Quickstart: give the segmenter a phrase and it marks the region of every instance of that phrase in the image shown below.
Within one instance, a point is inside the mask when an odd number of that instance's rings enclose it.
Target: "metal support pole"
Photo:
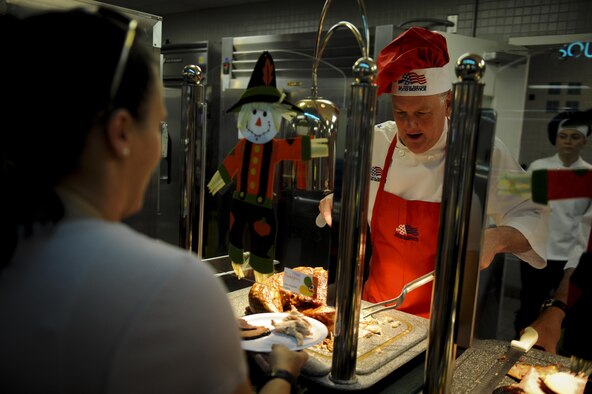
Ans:
[[[338,255],[336,278],[336,319],[334,333],[334,349],[330,379],[339,384],[353,384],[356,380],[355,376],[360,312],[367,225],[368,181],[376,106],[377,87],[374,82],[377,71],[374,61],[369,58],[361,58],[353,66],[355,81],[352,86],[346,134],[346,144],[344,158],[344,170],[340,220]]]
[[[205,102],[205,87],[202,83],[202,71],[197,65],[189,65],[183,68],[182,103],[181,135],[184,152],[183,168],[181,178],[181,205],[179,219],[179,243],[181,247],[194,251],[202,258],[202,253],[205,188],[205,151],[206,147]],[[197,246],[195,243],[194,234],[197,230]],[[197,222],[195,218],[196,212],[199,212]]]
[[[439,237],[429,334],[428,348],[426,360],[424,393],[449,393],[455,364],[455,329],[459,300],[462,289],[460,278],[464,275],[466,260],[467,244],[475,169],[478,125],[484,86],[481,82],[485,68],[484,60],[477,55],[465,54],[458,59],[456,66],[456,72],[460,82],[453,84],[452,115],[447,140],[447,150],[441,207]]]

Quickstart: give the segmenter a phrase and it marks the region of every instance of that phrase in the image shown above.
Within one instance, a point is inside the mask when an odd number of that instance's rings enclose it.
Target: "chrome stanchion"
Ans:
[[[462,288],[461,280],[466,268],[472,269],[476,267],[465,267],[470,220],[477,147],[477,133],[484,85],[480,82],[485,70],[485,63],[479,55],[465,54],[458,59],[456,66],[456,74],[460,81],[453,84],[452,112],[450,128],[447,139],[447,149],[440,217],[440,226],[428,345],[426,360],[424,393],[449,393],[455,364],[455,340],[459,301]],[[482,211],[479,215],[483,216],[485,207],[483,202]],[[478,263],[478,260],[471,259],[471,264]]]
[[[338,255],[336,278],[336,319],[334,333],[334,349],[330,379],[336,383],[343,384],[354,383],[357,357],[358,329],[360,316],[362,285],[365,254],[367,223],[368,188],[371,153],[376,106],[377,86],[374,82],[377,71],[374,61],[369,58],[360,58],[353,67],[355,81],[352,86],[346,133],[346,140],[340,220]]]
[[[187,65],[183,70],[182,98],[181,141],[184,151],[184,158],[180,184],[181,190],[181,200],[179,218],[179,246],[194,251],[202,258],[205,188],[206,118],[205,87],[202,83],[202,71],[197,65]],[[197,245],[194,244],[194,231],[197,231]],[[197,226],[195,219],[196,213],[198,213]]]
[[[362,55],[353,66],[354,81],[351,88],[351,96],[348,109],[343,175],[338,252],[336,272],[336,315],[334,333],[334,347],[331,372],[329,378],[337,384],[354,384],[357,380],[355,376],[360,312],[367,225],[368,181],[376,106],[377,87],[374,82],[377,74],[376,64],[369,56],[369,32],[363,0],[357,0],[363,24],[363,35],[352,23],[345,21],[339,22],[330,28],[322,40],[323,24],[332,0],[326,0],[321,16],[316,40],[311,93],[312,97],[301,106],[304,110],[328,104],[318,98],[317,79],[317,69],[328,42],[337,29],[346,28],[352,33],[358,44]],[[339,110],[335,108],[328,113],[334,123]],[[322,188],[331,187],[330,182]]]

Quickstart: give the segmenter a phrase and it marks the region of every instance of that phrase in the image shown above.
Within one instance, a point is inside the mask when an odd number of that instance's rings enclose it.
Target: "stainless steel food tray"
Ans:
[[[319,345],[306,350],[309,355],[309,359],[303,369],[302,373],[304,377],[320,384],[343,390],[358,390],[367,388],[373,385],[426,350],[427,345],[428,319],[419,317],[395,310],[389,310],[375,314],[374,318],[378,321],[382,335],[373,335],[368,338],[361,337],[358,342],[356,370],[356,382],[351,384],[335,384],[329,377],[333,355],[325,348]],[[228,293],[228,297],[237,317],[243,316],[248,305],[248,288]],[[363,306],[370,305],[363,300]],[[398,326],[395,322],[399,322]]]

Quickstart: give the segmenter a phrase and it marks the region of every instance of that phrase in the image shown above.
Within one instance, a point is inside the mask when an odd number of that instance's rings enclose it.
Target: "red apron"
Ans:
[[[371,224],[372,254],[370,264],[370,275],[364,286],[363,299],[370,302],[378,302],[398,296],[405,284],[433,270],[435,266],[439,224],[440,202],[410,201],[384,191],[384,185],[387,178],[397,140],[396,135],[389,147],[373,209]],[[424,317],[429,318],[433,281],[407,294],[403,304],[398,310]]]

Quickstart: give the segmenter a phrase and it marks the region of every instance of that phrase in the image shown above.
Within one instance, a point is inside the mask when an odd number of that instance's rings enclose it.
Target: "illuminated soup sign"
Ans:
[[[559,51],[560,58],[578,58],[582,56],[587,58],[592,59],[592,50],[590,42],[585,42],[577,41],[569,44],[565,44]]]

